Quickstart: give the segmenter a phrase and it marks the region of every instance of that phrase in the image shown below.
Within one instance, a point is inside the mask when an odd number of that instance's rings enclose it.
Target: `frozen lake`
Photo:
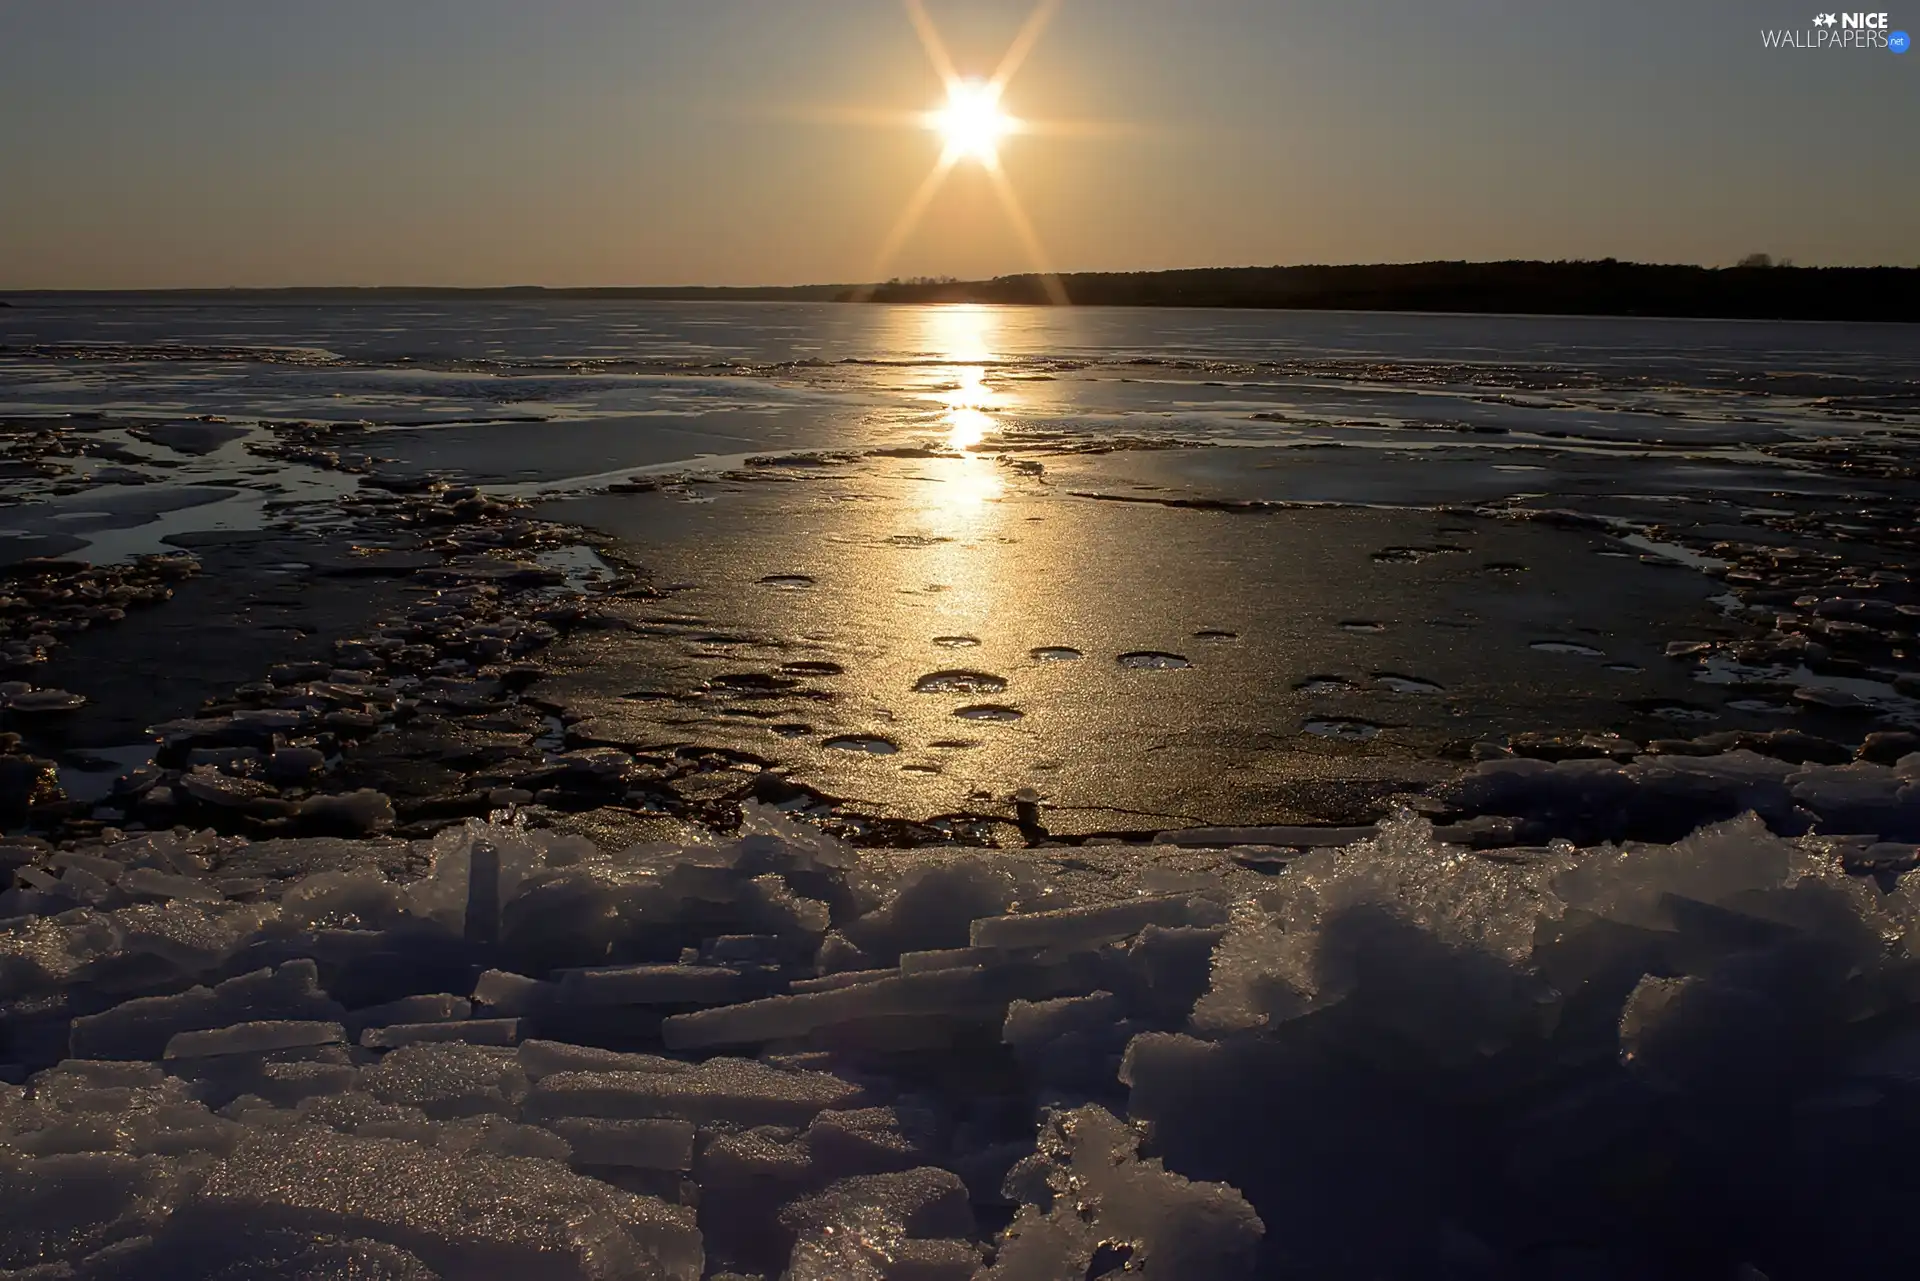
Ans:
[[[497,300],[279,303],[33,298],[0,314],[0,409],[17,433],[15,503],[0,511],[0,557],[66,553],[99,562],[216,543],[229,586],[232,645],[196,646],[184,627],[158,664],[65,724],[68,747],[117,748],[145,722],[186,714],[261,626],[255,577],[295,596],[307,556],[287,540],[359,537],[341,502],[369,473],[393,484],[464,483],[613,539],[664,597],[623,607],[622,628],[561,649],[538,695],[567,708],[579,740],[631,749],[709,748],[773,763],[817,793],[912,821],[1001,813],[1016,790],[1046,797],[1061,833],[1377,816],[1387,797],[1450,775],[1478,744],[1531,732],[1650,741],[1800,729],[1843,743],[1915,723],[1903,622],[1840,637],[1845,652],[1806,668],[1791,637],[1835,648],[1828,624],[1781,633],[1770,620],[1798,599],[1877,597],[1841,611],[1902,606],[1920,393],[1920,348],[1901,326],[1398,314]],[[86,636],[49,670],[127,668],[115,639]],[[1695,642],[1752,652],[1674,663],[1665,648]]]

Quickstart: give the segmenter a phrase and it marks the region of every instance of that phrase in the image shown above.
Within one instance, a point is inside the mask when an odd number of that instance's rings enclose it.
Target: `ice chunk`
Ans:
[[[442,1276],[409,1251],[386,1243],[357,1237],[319,1236],[307,1231],[246,1230],[214,1237],[175,1233],[128,1241],[89,1259],[75,1281],[143,1281],[147,1278],[194,1278],[198,1281],[331,1281],[335,1278],[351,1278],[355,1281],[443,1281]]]
[[[897,968],[851,970],[826,974],[811,978],[795,979],[789,983],[789,992],[796,994],[831,991],[852,987],[882,979],[900,977],[902,971]],[[994,950],[993,955],[1002,955]]]
[[[611,1166],[653,1170],[683,1171],[691,1168],[696,1128],[689,1122],[667,1119],[641,1119],[619,1120],[584,1117],[566,1117],[551,1122],[551,1129],[569,1144],[575,1166]]]
[[[714,966],[778,966],[792,959],[788,941],[776,935],[724,935],[703,941],[699,953],[700,962]]]
[[[251,1054],[341,1043],[345,1038],[344,1028],[338,1022],[270,1020],[240,1023],[217,1029],[179,1032],[168,1040],[163,1057],[170,1060],[241,1054]]]
[[[932,1114],[900,1106],[821,1112],[801,1136],[813,1167],[829,1178],[899,1171],[925,1164],[935,1126]]]
[[[1214,905],[1176,895],[1125,900],[1118,902],[974,920],[969,938],[973,947],[1070,949],[1127,937],[1149,926],[1203,925],[1216,923],[1222,914]]]
[[[1585,844],[1618,839],[1676,840],[1702,824],[1728,820],[1755,810],[1774,830],[1790,835],[1805,830],[1805,817],[1796,807],[1787,779],[1799,767],[1743,750],[1708,757],[1644,756],[1625,766],[1608,759],[1577,759],[1554,762],[1514,758],[1485,762],[1440,793],[1462,815],[1511,815],[1532,820],[1546,836],[1563,837]]]
[[[473,999],[497,1014],[505,1016],[518,1016],[532,1013],[547,1001],[556,985],[502,970],[488,970],[481,974],[475,985]]]
[[[159,1158],[93,1153],[47,1156],[36,1159],[0,1158],[0,1268],[19,1269],[45,1263],[74,1261],[117,1240],[140,1233],[163,1220],[176,1192],[177,1179],[169,1163]]]
[[[405,899],[414,915],[435,921],[450,932],[465,934],[472,910],[476,929],[498,928],[499,907],[510,901],[524,880],[542,867],[542,851],[520,830],[470,820],[462,827],[443,830],[425,848],[432,862],[428,876],[406,888]],[[474,856],[476,847],[481,851],[477,863]]]
[[[778,1277],[793,1251],[793,1232],[779,1225],[778,1216],[788,1203],[818,1186],[808,1155],[788,1127],[759,1127],[740,1132],[707,1134],[699,1147],[692,1174],[700,1190],[700,1214],[709,1249],[719,1263],[735,1266],[740,1273]]]
[[[345,1133],[353,1133],[365,1126],[379,1124],[397,1124],[424,1127],[428,1119],[421,1109],[382,1101],[367,1094],[353,1092],[335,1096],[310,1099],[300,1103],[295,1109],[299,1117],[314,1124]]]
[[[568,1163],[572,1162],[572,1150],[564,1140],[547,1129],[513,1122],[497,1116],[483,1115],[444,1123],[438,1125],[438,1146],[445,1150],[457,1152],[474,1151],[499,1156],[521,1156]]]
[[[190,877],[168,874],[151,868],[141,867],[128,872],[120,881],[120,889],[131,895],[205,902],[226,902],[226,896],[208,884]]]
[[[899,958],[899,973],[912,974],[948,969],[975,968],[1007,959],[1007,951],[992,947],[967,947],[902,953]]]
[[[769,1209],[765,1202],[771,1193],[774,1209],[781,1208],[805,1186],[814,1181],[814,1168],[808,1148],[794,1139],[791,1127],[759,1126],[736,1133],[714,1133],[701,1145],[693,1170],[702,1191],[753,1192],[760,1196],[735,1198],[739,1202],[760,1201],[759,1210]]]
[[[304,877],[287,889],[280,902],[284,918],[311,928],[319,927],[361,929],[390,927],[402,918],[403,892],[373,867],[360,867],[342,871],[321,871]]]
[[[1776,837],[1752,815],[1700,830],[1674,845],[1595,850],[1561,869],[1553,880],[1553,890],[1568,905],[1617,922],[1662,931],[1681,927],[1676,915],[1690,903],[1717,905],[1753,918],[1847,942],[1870,957],[1880,952],[1881,938],[1898,932],[1892,907],[1871,883],[1847,876],[1835,860],[1820,850]]]
[[[29,888],[40,892],[51,893],[59,890],[62,883],[60,879],[39,868],[31,866],[23,866],[16,869],[16,875],[21,882]]]
[[[221,966],[275,917],[276,911],[272,904],[207,903],[175,901],[166,903],[140,903],[113,911],[112,920],[122,934],[121,948],[128,953],[151,954],[192,975]]]
[[[1236,846],[1253,846],[1275,848],[1312,848],[1349,845],[1372,837],[1376,830],[1372,827],[1265,826],[1261,827],[1200,827],[1158,833],[1152,843],[1201,848]]]
[[[789,860],[806,869],[844,870],[854,867],[859,859],[856,851],[818,828],[798,822],[771,806],[749,801],[741,805],[742,819],[739,829],[746,855],[765,852]]]
[[[564,971],[559,983],[556,999],[568,1005],[597,1006],[660,1004],[721,1004],[734,1001],[749,991],[747,977],[729,968],[713,966],[655,964],[589,968]]]
[[[996,916],[1007,911],[1020,892],[1020,884],[1010,870],[972,855],[941,861],[932,859],[913,867],[900,877],[884,905],[846,926],[846,938],[875,962],[890,965],[907,949],[949,949],[967,945],[972,922],[978,918]]]
[[[1123,1003],[1111,992],[1098,991],[1083,997],[1069,997],[1037,1002],[1015,1001],[1008,1009],[1002,1036],[1036,1080],[1095,1091],[1114,1081],[1124,1048],[1137,1025],[1125,1018]]]
[[[1070,1223],[1056,1221],[1032,1204],[1022,1205],[999,1241],[995,1265],[977,1274],[981,1281],[1055,1281],[1059,1278],[1088,1276],[1095,1254],[1102,1243],[1091,1239],[1091,1233]]]
[[[1403,818],[1384,823],[1376,840],[1341,851],[1319,851],[1294,860],[1268,891],[1234,906],[1229,931],[1215,954],[1210,990],[1193,1009],[1193,1026],[1212,1033],[1271,1026],[1345,1001],[1358,1023],[1398,1038],[1414,1039],[1443,1057],[1478,1054],[1552,1015],[1549,988],[1526,970],[1538,922],[1561,911],[1548,883],[1562,862],[1506,866],[1433,841],[1425,819]]]
[[[536,1081],[559,1072],[636,1072],[679,1073],[693,1070],[693,1065],[677,1060],[649,1054],[625,1053],[534,1038],[523,1042],[518,1046],[517,1061],[529,1077]]]
[[[1264,1224],[1240,1193],[1226,1184],[1194,1182],[1166,1170],[1159,1159],[1142,1160],[1137,1156],[1140,1134],[1099,1107],[1089,1106],[1050,1115],[1042,1130],[1035,1173],[1042,1173],[1054,1197],[1051,1213],[1023,1212],[1009,1232],[994,1268],[984,1274],[995,1281],[1044,1281],[1063,1276],[1085,1276],[1101,1245],[1125,1245],[1127,1274],[1155,1278],[1251,1276]]]
[[[67,867],[54,886],[55,891],[74,901],[95,904],[103,903],[113,888],[112,883],[84,867]]]
[[[1017,997],[1040,998],[1079,986],[1069,967],[1033,963],[1012,963],[984,969],[951,969],[885,978],[838,989],[774,997],[667,1018],[661,1026],[666,1046],[674,1049],[795,1039],[838,1024],[896,1016],[951,1017],[972,1021],[986,1016],[997,1023],[1008,1001]]]
[[[692,1212],[575,1175],[554,1162],[432,1149],[396,1140],[348,1137],[315,1130],[245,1136],[233,1155],[212,1168],[199,1189],[177,1214],[173,1229],[211,1235],[281,1228],[379,1240],[409,1250],[448,1281],[486,1281],[507,1276],[559,1281],[611,1281],[628,1278],[697,1281],[703,1270],[703,1252]]]
[[[47,859],[48,866],[58,869],[81,869],[109,884],[120,882],[127,870],[127,864],[121,860],[78,851],[60,851]]]
[[[920,1273],[900,1270],[901,1254],[925,1258],[937,1267],[942,1261],[969,1260],[968,1276],[980,1258],[963,1240],[976,1231],[965,1185],[953,1172],[933,1167],[921,1167],[895,1173],[850,1177],[792,1205],[780,1214],[780,1222],[798,1237],[787,1275],[793,1281],[833,1281],[840,1278],[873,1278],[877,1281]],[[912,1247],[910,1241],[952,1240],[960,1249]]]
[[[468,892],[463,930],[465,937],[472,942],[490,944],[498,941],[500,931],[502,898],[501,856],[498,846],[489,838],[476,835],[470,842],[468,850]]]
[[[1145,1016],[1171,1021],[1184,1020],[1209,984],[1214,952],[1226,933],[1218,928],[1149,926],[1128,945],[1125,967],[1112,978],[1123,981],[1123,989],[1129,1008]]]
[[[294,1106],[307,1099],[341,1094],[352,1088],[358,1076],[358,1069],[350,1063],[293,1061],[289,1062],[270,1062],[262,1066],[260,1076],[250,1087],[267,1101],[282,1106]]]
[[[138,1154],[177,1157],[205,1154],[224,1155],[230,1152],[242,1133],[242,1128],[196,1104],[173,1104],[129,1116],[124,1123],[134,1152]]]
[[[325,829],[343,835],[363,836],[387,830],[395,822],[395,812],[390,798],[377,790],[363,789],[343,794],[317,794],[301,802],[298,813],[303,823],[310,827]]]
[[[1062,1036],[1099,1030],[1117,1023],[1123,1016],[1121,1004],[1112,993],[1101,991],[1082,997],[1069,997],[1037,1002],[1015,1001],[1009,1007],[1003,1027],[1003,1041],[1017,1048],[1036,1048]]]
[[[392,1048],[414,1044],[456,1042],[484,1046],[509,1046],[517,1043],[520,1036],[520,1020],[512,1018],[396,1024],[365,1030],[360,1039],[361,1044],[370,1048]]]
[[[43,1125],[22,1130],[11,1138],[11,1146],[24,1154],[38,1156],[121,1152],[131,1150],[130,1136],[113,1118],[98,1113],[67,1118],[47,1118]]]
[[[178,995],[132,999],[102,1013],[75,1019],[71,1033],[71,1054],[76,1058],[160,1060],[170,1040],[179,1033],[220,1028],[237,1022],[283,1019],[341,1022],[346,1011],[318,988],[316,964],[309,960],[289,962],[273,970],[262,970],[225,981],[214,988],[197,987]]]
[[[796,894],[782,876],[771,873],[752,878],[739,892],[737,921],[755,931],[794,940],[796,947],[804,945],[809,949],[830,924],[831,910],[828,904]]]
[[[613,1119],[677,1118],[701,1123],[726,1122],[742,1125],[804,1125],[823,1110],[854,1106],[863,1100],[863,1088],[827,1073],[814,1071],[784,1071],[748,1060],[717,1058],[684,1072],[559,1072],[545,1076],[525,1099],[525,1113],[529,1119],[586,1116]]]
[[[12,920],[0,925],[0,995],[12,996],[67,982],[79,968],[122,947],[123,937],[112,917],[85,909],[52,917],[32,917]]]
[[[57,1101],[60,1107],[71,1107],[82,1094],[98,1090],[133,1090],[164,1087],[169,1083],[164,1069],[152,1064],[109,1060],[66,1059],[34,1076],[32,1085],[35,1098]]]
[[[511,1051],[457,1043],[407,1045],[391,1052],[362,1074],[361,1087],[382,1100],[422,1108],[431,1119],[448,1119],[488,1113],[511,1115],[529,1086]]]
[[[398,1024],[443,1022],[464,1020],[471,1017],[473,1002],[468,998],[450,994],[432,994],[405,997],[385,1004],[357,1009],[349,1014],[346,1025],[350,1032],[356,1034],[369,1028],[385,1027]]]
[[[1920,841],[1920,785],[1897,769],[1864,761],[1844,765],[1810,768],[1788,778],[1795,799],[1820,815],[1820,831],[1827,833],[1862,833],[1893,841]]]

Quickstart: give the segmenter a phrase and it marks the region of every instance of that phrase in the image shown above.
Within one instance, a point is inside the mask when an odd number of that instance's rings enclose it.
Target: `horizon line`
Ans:
[[[705,292],[788,292],[875,289],[893,286],[968,286],[1037,279],[1037,272],[1026,271],[970,278],[947,276],[895,277],[879,281],[725,284],[433,284],[411,283],[355,284],[211,284],[142,286],[0,286],[0,295],[162,294],[344,292],[538,293],[698,291]],[[1604,258],[1425,259],[1400,261],[1245,264],[1163,268],[1075,270],[1056,273],[1062,280],[1078,277],[1144,276],[1259,271],[1353,270],[1446,266],[1615,266],[1669,270],[1811,272],[1920,271],[1920,264],[1804,265],[1785,258],[1764,267],[1688,262],[1649,262]]]

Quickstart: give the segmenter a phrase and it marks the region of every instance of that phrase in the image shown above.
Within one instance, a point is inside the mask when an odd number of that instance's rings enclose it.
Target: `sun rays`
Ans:
[[[987,175],[1012,228],[1052,304],[1065,304],[1068,300],[1035,229],[1000,162],[999,146],[1006,137],[1027,131],[1026,123],[1006,112],[1001,103],[1007,85],[1033,49],[1060,6],[1060,0],[1041,0],[1020,28],[991,76],[983,80],[965,77],[958,70],[922,0],[905,0],[905,7],[932,66],[946,89],[946,103],[920,117],[921,124],[939,135],[944,145],[932,168],[913,193],[881,245],[872,274],[877,279],[913,231],[954,167],[964,162],[977,163]],[[870,285],[861,291],[863,297],[871,293]]]
[[[991,168],[998,165],[998,144],[1001,138],[1017,129],[1019,122],[1004,113],[999,106],[999,91],[990,83],[957,80],[948,86],[948,101],[943,109],[928,114],[927,125],[943,136],[946,152],[952,159],[971,158]]]

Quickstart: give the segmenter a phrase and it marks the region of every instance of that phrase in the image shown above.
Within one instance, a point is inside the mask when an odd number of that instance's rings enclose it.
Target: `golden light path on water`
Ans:
[[[1000,319],[997,308],[962,304],[919,311],[926,331],[919,345],[954,363],[942,367],[939,376],[944,385],[932,397],[942,408],[940,421],[946,448],[957,454],[958,472],[945,477],[954,505],[974,508],[1003,492],[997,459],[971,452],[997,430],[993,413],[1009,407],[1006,395],[988,383],[988,368],[995,359],[992,340]]]
[[[1011,408],[1014,400],[991,379],[997,361],[996,340],[1007,310],[1003,308],[959,304],[897,310],[904,347],[931,357],[918,395],[931,411],[934,442],[942,453],[921,461],[913,470],[922,480],[913,487],[915,526],[909,537],[926,540],[925,551],[907,562],[927,577],[900,586],[929,602],[941,621],[940,630],[962,636],[982,634],[997,607],[1003,611],[1013,567],[1008,558],[1012,541],[1005,536],[1007,486],[999,459],[987,446],[1001,428],[996,417]],[[942,586],[930,599],[923,595],[931,582]]]

